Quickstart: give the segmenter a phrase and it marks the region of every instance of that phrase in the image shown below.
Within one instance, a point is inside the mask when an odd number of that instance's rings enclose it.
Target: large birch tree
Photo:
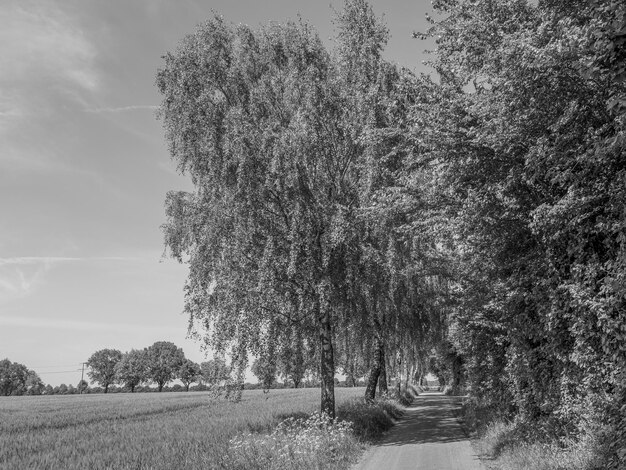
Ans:
[[[316,337],[319,347],[322,411],[334,417],[334,362],[333,335],[350,297],[348,279],[354,280],[362,241],[359,226],[360,206],[370,158],[362,139],[370,116],[353,110],[355,104],[352,73],[361,73],[365,68],[350,67],[351,62],[371,63],[370,73],[358,79],[376,83],[384,37],[373,38],[353,33],[362,25],[377,21],[364,1],[347,2],[344,16],[340,16],[337,54],[331,57],[312,28],[304,22],[269,25],[256,30],[244,25],[230,26],[217,16],[185,38],[175,53],[165,55],[165,66],[158,72],[157,84],[164,97],[160,112],[172,156],[181,172],[189,175],[196,189],[192,192],[170,192],[166,200],[165,244],[174,257],[189,264],[185,308],[192,324],[205,329],[208,344],[217,351],[229,352],[240,371],[246,367],[248,352],[260,356],[275,356],[294,325],[306,338]]]

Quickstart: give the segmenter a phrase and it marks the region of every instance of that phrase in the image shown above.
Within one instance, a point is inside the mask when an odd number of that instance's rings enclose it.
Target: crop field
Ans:
[[[227,468],[230,439],[236,435],[268,431],[287,417],[316,411],[319,406],[319,389],[288,389],[264,393],[260,390],[245,391],[241,402],[235,403],[213,398],[203,392],[49,396],[0,397],[0,469],[202,469]],[[363,388],[338,388],[336,394],[338,404],[363,394]]]

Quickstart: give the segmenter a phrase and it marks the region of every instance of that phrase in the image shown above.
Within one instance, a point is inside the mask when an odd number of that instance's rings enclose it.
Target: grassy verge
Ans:
[[[395,419],[401,416],[401,405],[397,399],[385,397],[368,403],[363,398],[354,398],[341,403],[337,410],[337,420],[333,422],[323,415],[317,414],[290,417],[281,422],[269,433],[248,433],[237,436],[230,440],[228,468],[246,470],[266,469],[270,470],[305,469],[335,469],[346,468],[355,461],[367,443],[375,440],[393,425]]]
[[[603,455],[605,451],[601,438],[602,433],[597,429],[579,433],[575,437],[559,435],[551,428],[549,420],[529,423],[519,419],[511,419],[498,412],[496,408],[480,404],[472,400],[465,400],[461,418],[466,429],[473,438],[473,443],[478,453],[492,470],[598,470],[602,468]]]

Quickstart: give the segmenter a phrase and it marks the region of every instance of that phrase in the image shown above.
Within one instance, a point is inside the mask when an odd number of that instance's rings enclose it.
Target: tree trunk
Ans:
[[[384,348],[382,340],[377,337],[375,343],[374,358],[369,375],[365,393],[365,399],[372,402],[375,398],[376,390],[376,386],[380,379],[381,372],[384,368]]]
[[[321,377],[321,412],[327,414],[331,419],[335,419],[334,375],[334,359],[332,341],[332,333],[330,320],[328,312],[321,313],[320,326],[320,346],[321,365],[320,369]]]
[[[346,385],[350,387],[355,387],[356,385],[356,379],[354,375],[355,374],[351,372],[347,374],[346,379]]]
[[[105,394],[109,392],[108,391],[109,384],[107,384],[109,383],[105,384],[104,391]]]
[[[388,393],[388,389],[386,361],[384,349],[384,345],[381,341],[380,350],[380,361],[381,367],[379,381],[378,379],[379,394],[384,394]]]
[[[396,353],[396,391],[397,397],[400,397],[402,392],[401,388],[402,380],[402,355],[400,350],[399,349]]]
[[[134,393],[135,391],[135,386],[133,385],[131,385],[131,393]]]
[[[413,364],[412,363],[409,371],[407,366],[407,373],[405,379],[405,390],[409,391],[408,390],[409,385],[414,379],[415,365]]]
[[[162,392],[162,391],[164,384],[164,383],[159,382],[158,385],[158,392]]]

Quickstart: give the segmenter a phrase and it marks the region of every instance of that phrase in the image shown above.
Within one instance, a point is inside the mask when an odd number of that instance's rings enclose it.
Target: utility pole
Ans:
[[[86,362],[82,362],[81,380],[79,385],[80,389],[80,394],[84,393],[83,392],[83,385],[84,369]]]

